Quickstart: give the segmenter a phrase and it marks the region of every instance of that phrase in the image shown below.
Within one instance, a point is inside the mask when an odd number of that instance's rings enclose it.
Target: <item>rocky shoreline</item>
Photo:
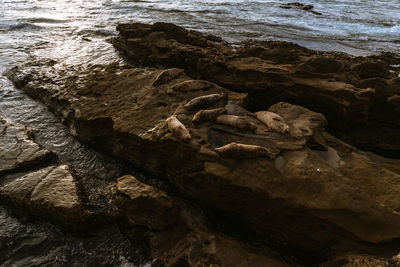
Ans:
[[[119,36],[112,40],[114,46],[123,51],[133,61],[152,66],[162,66],[182,68],[192,77],[216,83],[228,89],[249,94],[249,107],[252,111],[261,110],[280,101],[284,101],[303,106],[324,114],[328,118],[330,130],[341,138],[357,147],[389,157],[399,158],[400,130],[400,99],[399,56],[388,53],[379,56],[361,57],[352,57],[345,54],[313,51],[291,43],[279,42],[246,41],[235,46],[228,44],[214,36],[207,36],[166,23],[156,23],[152,25],[134,23],[118,25]]]
[[[150,184],[129,174],[108,180],[81,173],[57,160],[55,155],[36,144],[28,129],[1,118],[0,139],[5,149],[0,154],[4,166],[0,170],[0,199],[18,210],[28,211],[73,231],[85,231],[93,226],[123,221],[130,225],[133,240],[142,240],[154,264],[164,266],[316,266],[398,266],[400,261],[396,256],[400,251],[400,199],[398,193],[400,189],[400,102],[399,57],[391,54],[362,58],[336,53],[322,53],[284,42],[247,42],[233,46],[214,36],[208,36],[165,23],[151,25],[135,23],[119,25],[120,35],[111,41],[135,66],[123,64],[69,66],[52,60],[35,61],[9,70],[7,75],[17,88],[43,103],[68,126],[72,135],[85,144],[138,168],[158,182]],[[251,243],[242,232],[234,237],[235,230],[225,232],[217,226],[227,222],[252,234],[267,245]]]

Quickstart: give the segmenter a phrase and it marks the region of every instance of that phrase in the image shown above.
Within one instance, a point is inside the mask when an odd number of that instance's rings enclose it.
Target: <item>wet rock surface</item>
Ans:
[[[149,261],[141,246],[137,245],[128,238],[126,232],[126,226],[114,223],[106,226],[101,226],[95,227],[82,234],[69,233],[47,222],[20,215],[16,216],[0,206],[0,249],[2,252],[0,256],[0,265],[3,266],[136,266],[148,264],[150,267]]]
[[[398,183],[400,179],[399,160],[385,158],[359,150],[339,140],[325,131],[328,120],[321,114],[303,107],[283,102],[265,105],[264,114],[275,114],[270,121],[259,120],[256,114],[246,109],[247,94],[235,93],[213,83],[202,80],[194,80],[178,69],[135,68],[114,64],[103,66],[65,68],[58,64],[45,62],[32,64],[13,69],[9,76],[19,88],[43,102],[63,119],[77,138],[89,145],[125,160],[171,185],[175,194],[228,213],[251,229],[263,234],[289,251],[295,250],[304,255],[310,255],[302,263],[308,265],[320,263],[336,255],[365,252],[375,256],[387,257],[378,248],[383,246],[395,256],[400,248],[395,240],[400,237]],[[207,228],[192,236],[175,231],[176,242],[167,244],[163,240],[173,240],[165,234],[182,224],[191,227],[186,215],[189,211],[180,207],[180,215],[173,219],[157,220],[172,209],[170,196],[141,183],[131,176],[125,176],[104,186],[109,189],[110,204],[115,192],[128,204],[104,209],[105,216],[126,218],[134,225],[144,225],[162,232],[150,230],[150,247],[154,255],[167,265],[183,260],[192,266],[196,261],[211,264],[213,260],[229,267],[229,259],[222,256],[226,247],[232,254],[243,245],[219,236],[212,247],[220,248],[210,254],[208,244],[198,247],[192,244],[202,243],[213,231]],[[199,111],[225,109],[226,113],[198,123],[192,119]],[[161,211],[153,214],[136,208],[134,202],[149,201],[143,207]],[[93,206],[102,207],[101,197],[93,197]],[[242,255],[250,255],[252,249],[246,247]],[[233,143],[247,145],[238,149]],[[260,153],[260,148],[268,150],[267,154]],[[254,258],[267,261],[260,255]],[[217,99],[211,96],[220,95],[225,96]],[[205,253],[207,261],[199,257]],[[224,153],[217,153],[224,146]],[[172,117],[175,123],[168,123]]]
[[[9,174],[48,165],[56,161],[56,156],[46,149],[35,143],[33,135],[28,129],[21,125],[10,122],[0,117],[0,147],[1,145],[0,154],[0,177]]]
[[[353,57],[344,54],[312,51],[294,44],[283,42],[271,42],[247,41],[234,46],[226,43],[219,38],[184,29],[172,24],[164,23],[147,24],[134,23],[118,25],[120,34],[112,40],[113,44],[132,60],[146,65],[174,67],[182,68],[192,77],[208,80],[231,90],[249,93],[249,109],[253,111],[263,110],[279,101],[284,101],[302,106],[324,114],[329,122],[329,129],[341,139],[359,148],[394,158],[400,158],[400,125],[397,99],[400,92],[398,80],[400,58],[393,54],[385,53],[378,56],[362,57]],[[301,7],[298,3],[288,4],[288,7]]]
[[[30,131],[21,125],[1,119],[2,132],[0,143],[2,147],[1,158],[0,200],[2,205],[12,208],[13,214],[0,205],[0,266],[135,266],[149,262],[140,240],[132,242],[126,232],[127,225],[115,220],[119,214],[110,201],[113,195],[111,191],[105,190],[113,185],[87,175],[79,174],[70,167],[63,165],[57,165],[57,157],[53,154],[36,143]],[[48,222],[55,223],[67,228],[62,229]],[[82,230],[85,227],[85,232],[76,232],[70,230]],[[108,224],[104,225],[105,220]]]
[[[310,12],[316,15],[322,15],[322,14],[313,10],[314,6],[312,5],[305,5],[301,3],[297,2],[289,2],[291,3],[286,3],[281,5],[280,7],[286,9],[292,9],[292,8],[301,10]]]
[[[75,182],[73,177],[64,164],[60,166],[52,166],[32,172],[12,180],[4,184],[0,188],[0,198],[20,208],[28,210],[42,217],[47,216],[62,224],[79,227],[85,220],[88,216],[87,212],[82,205],[79,199]]]
[[[31,222],[23,218],[16,218],[0,207],[0,222],[4,227],[4,232],[0,231],[0,245],[4,253],[0,260],[1,265],[44,266],[135,266],[142,265],[169,266],[174,263],[187,265],[210,264],[231,265],[235,259],[244,267],[247,263],[261,266],[266,263],[276,266],[289,266],[282,261],[268,256],[228,237],[218,237],[218,250],[214,250],[214,237],[205,225],[206,221],[198,221],[188,227],[188,219],[177,211],[183,210],[183,214],[188,213],[192,208],[186,204],[175,205],[176,200],[159,189],[141,182],[132,176],[128,175],[115,179],[105,180],[79,172],[66,165],[55,165],[56,161],[48,161],[39,166],[32,165],[22,171],[17,165],[2,177],[0,185],[0,199],[2,204],[8,205],[19,214],[27,214],[35,219]],[[39,146],[32,139],[28,145],[20,148],[23,153]],[[50,224],[40,221],[43,219],[61,225],[64,230]],[[20,125],[18,129],[26,134],[27,130]],[[167,244],[163,241],[165,237],[169,237]],[[156,260],[152,264],[148,257]],[[8,121],[6,126],[14,125]],[[171,256],[176,255],[176,262]],[[187,247],[179,247],[184,243]]]

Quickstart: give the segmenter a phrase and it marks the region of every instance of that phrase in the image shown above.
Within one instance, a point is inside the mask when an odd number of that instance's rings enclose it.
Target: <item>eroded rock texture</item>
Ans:
[[[193,206],[169,196],[162,190],[141,182],[131,175],[126,175],[114,180],[107,181],[79,172],[65,165],[55,165],[51,162],[41,162],[41,166],[25,164],[24,173],[18,165],[13,165],[14,169],[10,167],[0,183],[0,199],[2,204],[7,204],[16,211],[28,212],[37,218],[46,220],[74,230],[84,230],[89,236],[83,235],[82,231],[79,237],[66,233],[49,224],[33,224],[27,229],[16,220],[9,217],[5,211],[1,210],[0,222],[6,229],[0,233],[2,242],[0,246],[6,254],[0,256],[0,264],[32,266],[36,264],[57,266],[81,264],[85,266],[98,265],[130,265],[134,262],[145,262],[147,256],[153,259],[156,266],[187,265],[196,266],[203,265],[230,266],[234,265],[243,266],[266,266],[289,266],[280,260],[256,250],[240,242],[214,232],[207,227],[206,219],[193,214]],[[17,140],[28,133],[24,127],[7,122],[7,127],[19,131],[7,131]],[[20,147],[20,155],[40,147],[29,138],[29,145]],[[124,225],[124,219],[132,225]],[[13,229],[12,233],[6,233],[7,229]],[[135,243],[130,244],[129,238]],[[47,250],[42,247],[52,247]],[[39,233],[40,237],[34,235]]]
[[[0,117],[0,177],[8,174],[48,165],[56,161],[56,156],[46,149],[35,143],[32,133],[22,125],[10,122]]]
[[[145,184],[139,181],[134,176],[124,176],[119,178],[116,185],[117,189],[120,194],[120,208],[126,215],[131,223],[135,225],[141,225],[153,229],[162,229],[174,224],[177,219],[178,209],[174,204],[172,199],[166,193],[151,186]]]
[[[255,114],[245,109],[246,94],[234,93],[213,83],[189,78],[183,71],[176,69],[140,69],[115,65],[87,67],[68,73],[60,65],[52,64],[33,64],[24,68],[15,68],[9,76],[19,88],[45,103],[66,121],[74,135],[82,141],[126,160],[155,176],[166,180],[175,187],[180,195],[229,213],[243,221],[247,227],[266,235],[285,247],[316,255],[314,263],[336,254],[366,252],[380,254],[373,249],[385,242],[390,242],[400,237],[399,194],[400,169],[399,160],[389,159],[361,151],[337,139],[324,131],[327,124],[325,116],[303,107],[282,102],[269,106],[265,105],[265,110],[278,115],[278,122],[287,124],[289,131],[277,131],[258,120]],[[264,148],[273,153],[273,157],[257,153],[250,157],[247,149],[245,158],[236,150],[231,153],[217,154],[216,149],[232,143],[237,143]],[[226,108],[226,116],[193,124],[192,119],[199,109],[213,109]],[[188,109],[185,105],[197,97],[221,94],[227,96],[211,103],[204,103],[195,109]],[[183,139],[172,130],[167,121],[171,116],[175,117],[190,135],[190,139]],[[139,199],[124,186],[126,177],[120,179],[120,191],[133,201]],[[155,204],[168,207],[167,202],[159,202],[155,196]],[[395,242],[391,244],[391,252],[400,249]]]
[[[60,223],[71,226],[84,222],[88,215],[79,198],[75,181],[73,177],[65,165],[57,166],[52,166],[29,173],[4,184],[0,188],[0,197],[4,200],[20,208],[31,211],[42,217],[48,216]],[[77,228],[81,227],[78,224]]]
[[[289,265],[274,256],[268,255],[245,244],[210,229],[201,209],[191,205],[181,199],[169,196],[160,189],[144,184],[132,176],[126,175],[118,179],[116,184],[119,207],[123,215],[127,217],[130,224],[143,226],[145,230],[135,230],[143,232],[147,240],[150,254],[157,264],[163,266],[259,266],[283,267]]]
[[[204,217],[199,210],[192,207],[186,207],[183,203],[179,203],[181,210],[179,219],[175,226],[163,231],[149,233],[149,241],[152,257],[157,259],[166,266],[174,266],[178,265],[189,266],[255,266],[288,267],[290,265],[271,256],[264,255],[259,251],[243,243],[216,232],[207,227],[205,221]]]
[[[265,42],[247,41],[235,46],[230,45],[215,37],[184,29],[173,24],[163,23],[147,24],[134,23],[118,25],[119,36],[113,39],[114,46],[125,52],[129,58],[151,66],[160,65],[183,68],[190,76],[210,81],[234,91],[249,93],[249,107],[252,111],[263,110],[279,101],[284,101],[303,106],[322,113],[328,118],[330,128],[334,131],[335,135],[359,148],[395,158],[400,158],[400,108],[399,57],[388,53],[376,56],[354,58],[341,53],[323,53],[312,51],[294,44],[283,42]]]

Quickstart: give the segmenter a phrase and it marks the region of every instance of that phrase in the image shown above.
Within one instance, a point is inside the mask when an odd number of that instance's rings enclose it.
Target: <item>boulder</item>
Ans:
[[[119,178],[116,183],[116,187],[120,196],[119,207],[123,213],[133,225],[141,225],[152,229],[156,229],[160,230],[173,224],[177,221],[178,209],[174,204],[172,199],[164,192],[154,187],[145,184],[137,180],[135,177],[127,175]]]
[[[6,120],[0,117],[0,177],[5,175],[29,170],[52,164],[57,158],[53,153],[42,147],[39,144],[35,143],[33,135],[28,129],[23,126]]]
[[[291,3],[286,3],[281,5],[280,7],[286,9],[297,9],[307,11],[312,13],[316,15],[322,15],[321,13],[314,11],[313,10],[314,6],[312,5],[305,5],[301,3],[297,2],[289,2]]]
[[[17,208],[30,211],[41,217],[47,216],[63,225],[76,228],[80,228],[80,224],[84,223],[88,216],[88,212],[84,207],[78,195],[76,183],[74,178],[66,165],[52,166],[32,172],[7,182],[0,187],[0,196],[2,200],[11,204]]]
[[[290,43],[280,42],[247,41],[234,46],[215,38],[181,28],[175,25],[166,23],[145,24],[134,23],[118,25],[120,34],[112,40],[115,47],[124,52],[134,61],[145,65],[183,68],[190,76],[209,81],[238,92],[245,92],[249,94],[249,109],[253,111],[259,110],[281,101],[297,104],[324,114],[330,123],[329,127],[336,135],[360,148],[394,158],[400,158],[398,146],[400,142],[398,133],[400,122],[400,115],[395,107],[386,104],[386,99],[398,94],[399,87],[392,81],[400,73],[399,56],[385,54],[363,58],[355,58],[344,54],[313,51]],[[379,141],[385,144],[375,145],[374,137],[367,134],[371,129],[388,137]],[[355,130],[364,132],[366,141],[359,142],[359,138],[351,133]],[[290,3],[286,7],[305,7],[298,3]],[[375,88],[374,94],[369,88]]]

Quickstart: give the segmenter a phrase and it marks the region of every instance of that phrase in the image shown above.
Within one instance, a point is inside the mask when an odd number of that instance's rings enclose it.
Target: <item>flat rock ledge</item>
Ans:
[[[34,142],[33,134],[28,129],[21,125],[6,120],[0,117],[0,177],[17,172],[21,172],[27,170],[41,167],[42,166],[47,166],[56,161],[57,157],[51,152]]]
[[[335,255],[367,253],[378,254],[375,249],[380,246],[389,246],[394,255],[400,251],[400,247],[395,240],[400,237],[400,160],[385,158],[359,150],[337,139],[325,131],[327,123],[325,116],[300,106],[280,102],[265,108],[264,113],[254,113],[245,109],[247,94],[235,93],[217,85],[203,80],[194,80],[179,69],[132,68],[115,64],[80,68],[65,68],[52,62],[40,64],[36,63],[12,69],[9,76],[19,88],[43,102],[61,117],[78,139],[90,145],[128,161],[150,174],[167,181],[176,188],[181,196],[218,209],[233,215],[248,227],[267,236],[284,247],[315,254],[322,259],[328,259]],[[152,216],[171,210],[171,202],[160,192],[147,193],[148,188],[129,177],[123,177],[117,183],[117,188],[129,204],[123,209],[132,223],[147,224],[151,228],[172,228],[174,220],[166,216],[164,221],[150,222]],[[132,184],[143,192],[151,210],[164,209],[153,214],[144,206],[144,217],[139,219],[131,208],[142,199],[129,189]],[[196,116],[206,116],[200,121],[193,121]],[[262,122],[263,118],[276,118],[271,121]]]
[[[389,157],[400,158],[400,57],[389,53],[367,57],[353,57],[344,54],[313,51],[291,43],[277,42],[246,41],[232,46],[216,36],[207,35],[185,29],[170,23],[157,23],[151,24],[131,23],[118,25],[119,35],[111,40],[115,47],[123,52],[133,61],[149,66],[160,66],[182,68],[192,77],[209,81],[234,91],[249,93],[249,109],[253,111],[262,110],[271,105],[281,101],[297,104],[324,114],[330,123],[329,128],[344,141],[349,142],[357,147]]]
[[[11,204],[19,209],[27,210],[41,217],[47,216],[63,225],[72,226],[86,221],[88,214],[82,205],[78,195],[75,180],[65,164],[60,166],[52,166],[32,172],[12,180],[4,184],[0,188],[0,198],[4,201]]]

